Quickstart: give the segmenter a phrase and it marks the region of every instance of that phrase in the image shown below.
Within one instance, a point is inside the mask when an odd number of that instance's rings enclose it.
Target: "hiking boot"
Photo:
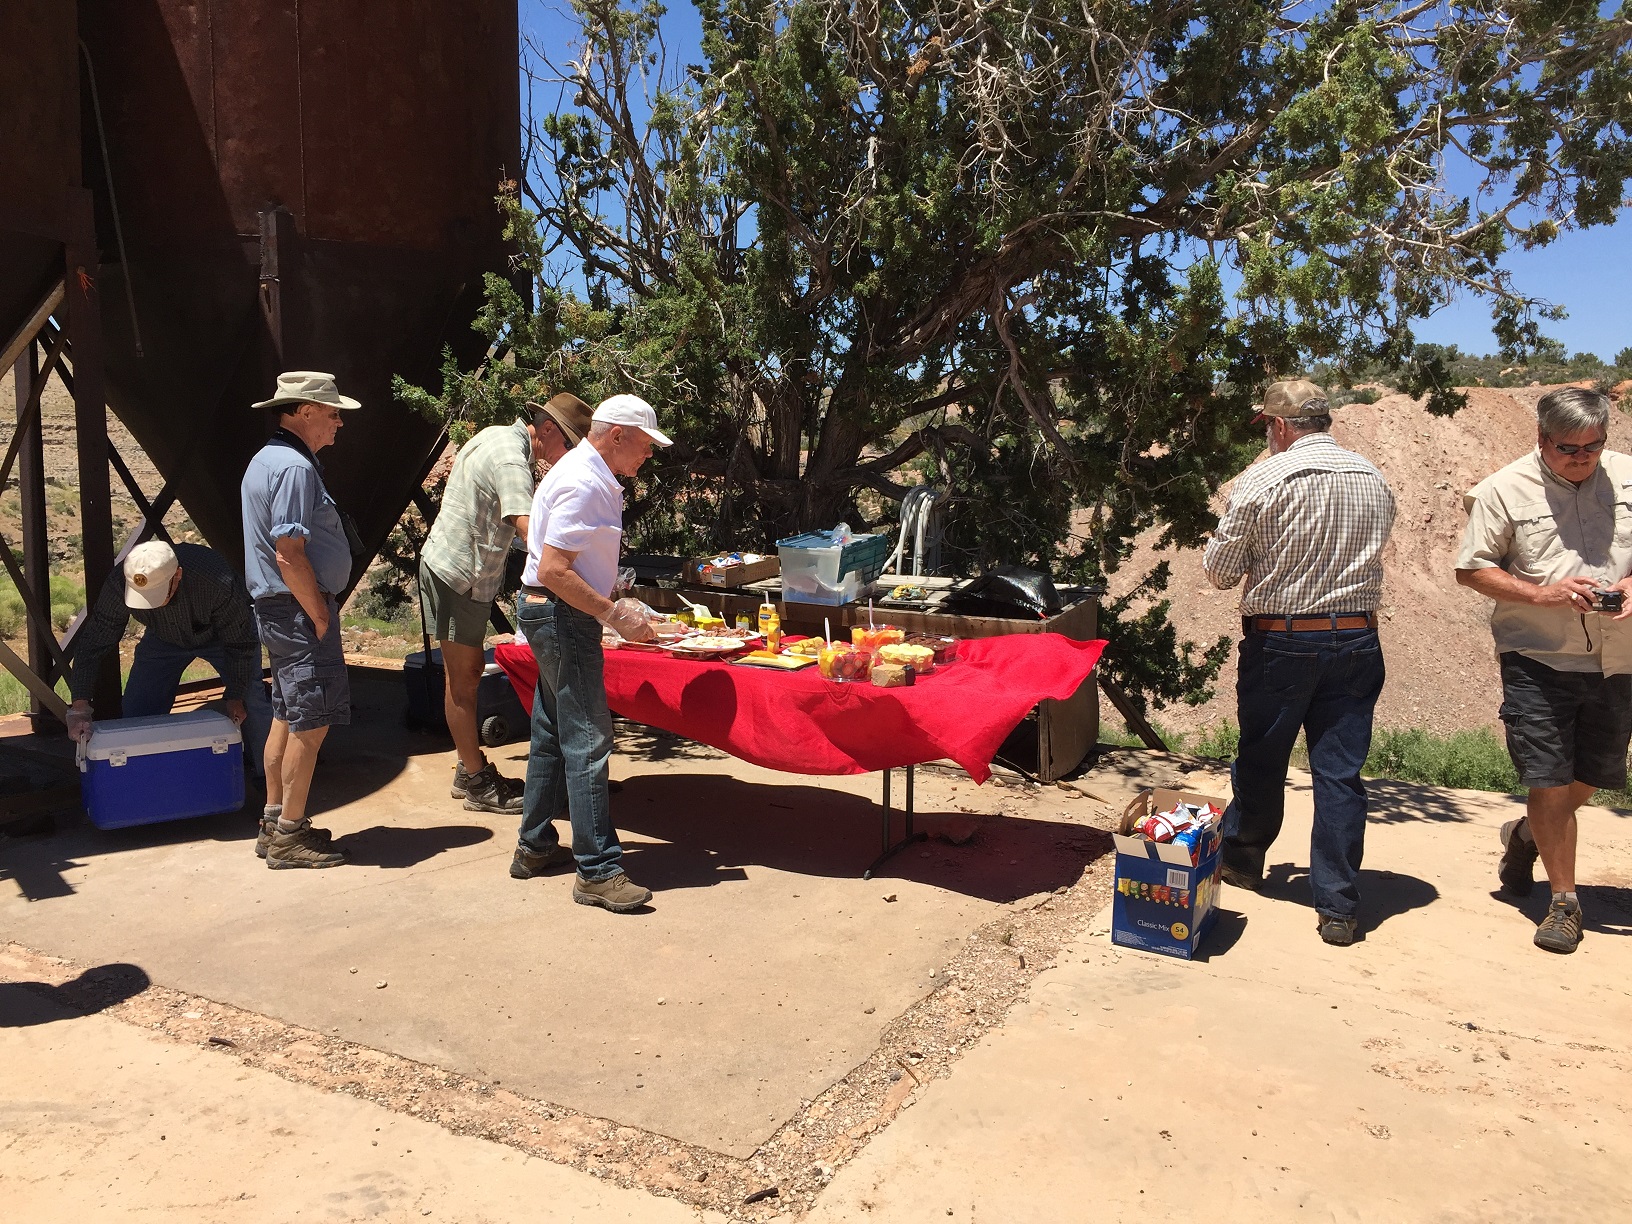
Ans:
[[[536,853],[518,844],[510,867],[510,875],[514,878],[523,880],[541,876],[556,868],[572,863],[574,858],[571,848],[558,844],[545,853]]]
[[[589,881],[578,875],[573,890],[573,900],[580,904],[601,907],[615,913],[627,913],[640,908],[648,903],[652,896],[651,890],[634,885],[622,871],[602,881]]]
[[[1326,914],[1317,914],[1317,929],[1324,943],[1335,946],[1348,946],[1353,943],[1356,931],[1356,919],[1352,917],[1344,917]]]
[[[265,862],[270,869],[305,868],[324,868],[342,865],[346,862],[345,854],[333,849],[326,837],[317,837],[319,832],[304,824],[291,832],[274,831],[269,843]]]
[[[1582,912],[1579,905],[1571,905],[1563,896],[1555,895],[1546,916],[1540,924],[1534,937],[1535,945],[1546,950],[1566,954],[1574,952],[1582,939]]]
[[[523,809],[524,782],[501,775],[494,764],[490,762],[476,773],[468,773],[462,764],[457,765],[452,791],[453,797],[463,799],[463,809],[501,814],[519,814]]]
[[[1263,882],[1261,877],[1230,866],[1226,864],[1220,864],[1220,876],[1223,881],[1237,888],[1256,893],[1260,891]]]
[[[1504,851],[1499,866],[1499,879],[1503,889],[1514,897],[1528,897],[1534,888],[1533,868],[1538,856],[1538,851],[1525,817],[1506,822],[1501,828],[1500,839]]]
[[[255,854],[262,859],[267,858],[268,848],[276,833],[277,817],[268,818],[263,815],[260,821],[260,828],[255,847]],[[312,827],[308,824],[304,829],[305,834],[316,843],[327,849],[332,841],[332,834],[330,830]]]

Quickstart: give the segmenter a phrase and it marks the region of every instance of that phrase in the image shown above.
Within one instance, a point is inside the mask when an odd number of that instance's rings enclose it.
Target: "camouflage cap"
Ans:
[[[1314,383],[1304,380],[1276,381],[1266,389],[1262,406],[1252,422],[1257,423],[1271,417],[1305,417],[1330,414],[1331,407],[1324,390]]]

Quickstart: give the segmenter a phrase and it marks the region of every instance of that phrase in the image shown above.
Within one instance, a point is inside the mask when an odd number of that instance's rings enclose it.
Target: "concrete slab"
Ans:
[[[1632,1139],[1626,1090],[1632,1055],[1632,820],[1594,808],[1582,813],[1582,891],[1590,932],[1574,956],[1550,956],[1529,943],[1545,899],[1515,905],[1494,894],[1498,826],[1518,805],[1505,797],[1379,783],[1368,842],[1364,938],[1348,950],[1320,944],[1303,879],[1310,808],[1306,777],[1291,797],[1286,831],[1270,855],[1272,885],[1261,897],[1225,888],[1226,915],[1201,962],[1185,963],[1111,947],[1107,916],[1035,983],[1031,998],[840,1172],[810,1219],[920,1221],[1056,1218],[1132,1219],[1482,1221],[1625,1216],[1624,1164]]]
[[[915,846],[890,862],[885,879],[860,880],[879,845],[878,778],[808,779],[760,770],[675,738],[631,731],[614,769],[626,786],[613,802],[632,877],[658,891],[652,911],[622,918],[570,902],[571,874],[521,883],[507,877],[515,819],[465,812],[446,792],[453,760],[444,740],[401,733],[399,687],[378,682],[357,685],[358,725],[335,731],[320,762],[315,805],[351,855],[353,866],[322,872],[268,872],[249,850],[254,823],[241,815],[102,834],[84,825],[45,839],[10,843],[0,874],[0,935],[85,964],[132,962],[161,984],[502,1085],[588,1113],[741,1156],[875,1048],[882,1026],[925,993],[949,949],[1008,902],[1076,881],[1087,860],[1046,813],[982,821],[972,842]],[[1004,792],[923,776],[917,802],[926,822],[1006,810]],[[496,753],[507,772],[520,773],[525,744]]]
[[[174,1224],[286,1224],[290,1221],[418,1220],[484,1224],[585,1221],[724,1221],[714,1213],[606,1183],[592,1176],[340,1095],[314,1091],[226,1058],[152,1037],[112,1018],[80,1016],[16,987],[7,990],[0,1032],[0,1064],[7,1068],[0,1094],[0,1189],[9,1218],[45,1221],[161,1218]]]

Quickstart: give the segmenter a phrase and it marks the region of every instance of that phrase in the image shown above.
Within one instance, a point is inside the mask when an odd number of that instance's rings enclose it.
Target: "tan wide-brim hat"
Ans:
[[[1263,403],[1252,423],[1257,424],[1270,417],[1308,417],[1326,415],[1332,411],[1325,390],[1306,379],[1275,382],[1266,389]]]
[[[328,373],[311,371],[289,371],[278,375],[277,388],[272,398],[251,405],[256,409],[268,408],[289,404],[311,403],[332,406],[349,410],[361,408],[360,402],[339,393],[334,376]]]
[[[533,411],[541,411],[549,415],[562,430],[569,443],[575,446],[588,434],[594,410],[584,401],[572,394],[563,392],[556,395],[543,404],[528,400],[527,407]]]

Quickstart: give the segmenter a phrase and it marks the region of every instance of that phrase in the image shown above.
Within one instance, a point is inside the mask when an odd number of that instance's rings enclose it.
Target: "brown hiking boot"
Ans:
[[[519,779],[511,779],[501,774],[491,761],[476,773],[468,773],[462,763],[457,764],[451,792],[452,797],[464,800],[463,806],[466,810],[490,812],[500,814],[518,814],[522,811],[525,782]]]
[[[1538,850],[1531,836],[1526,816],[1502,824],[1500,835],[1503,852],[1498,871],[1500,883],[1505,891],[1514,897],[1528,897],[1534,886],[1533,869],[1538,856]]]
[[[289,832],[274,831],[269,843],[265,863],[271,869],[304,868],[324,868],[342,865],[347,861],[344,854],[332,848],[328,840],[316,836],[317,832],[308,825]]]
[[[572,863],[574,857],[570,847],[558,844],[549,851],[537,854],[523,846],[517,846],[510,868],[510,875],[517,879],[529,879],[543,875],[554,869]]]
[[[1534,937],[1535,945],[1546,950],[1566,954],[1574,952],[1582,939],[1583,916],[1579,905],[1572,905],[1561,895],[1554,895],[1548,912],[1539,926]]]
[[[580,874],[576,879],[573,891],[573,900],[579,904],[597,906],[615,913],[627,913],[638,909],[647,904],[653,895],[650,890],[636,885],[621,871],[603,881],[587,881]]]
[[[260,821],[260,828],[255,847],[256,856],[265,860],[272,838],[276,835],[277,817],[268,818],[263,815]],[[303,830],[310,839],[327,849],[332,841],[332,834],[330,830],[313,827],[308,824]]]

